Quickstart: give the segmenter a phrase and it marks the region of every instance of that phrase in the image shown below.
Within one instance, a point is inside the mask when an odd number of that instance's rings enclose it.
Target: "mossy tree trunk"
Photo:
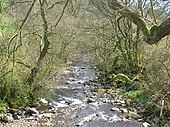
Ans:
[[[42,63],[48,51],[50,44],[48,37],[49,34],[48,29],[48,24],[45,12],[45,8],[44,8],[47,3],[46,0],[38,0],[39,2],[40,9],[40,13],[43,24],[43,30],[42,41],[41,39],[43,47],[41,48],[42,50],[41,49],[40,54],[37,61],[36,65],[33,67],[29,76],[25,83],[26,84],[31,86],[34,82],[38,73],[39,72],[42,65]],[[54,26],[55,27],[57,27],[59,23],[60,22],[62,17],[63,17],[65,9],[66,9],[66,7],[68,4],[70,0],[67,0],[63,8],[63,9],[62,13]]]
[[[0,1],[0,13],[2,13],[2,4],[1,0]]]
[[[138,15],[140,14],[132,8],[128,6],[123,5],[122,3],[117,1],[118,0],[107,0],[109,8],[114,10],[118,12],[123,16],[127,18],[132,22],[135,24],[140,28],[144,35],[144,41],[145,41],[149,44],[155,44],[159,42],[162,38],[168,35],[170,35],[170,17],[168,18],[163,22],[159,25],[158,26],[154,25],[153,26],[149,26],[142,17],[142,16]]]
[[[43,0],[39,0],[40,8],[40,12],[43,23],[43,33],[42,38],[43,46],[42,51],[41,51],[39,56],[38,59],[38,60],[35,67],[32,68],[31,73],[26,81],[26,84],[31,85],[34,81],[38,72],[39,72],[40,68],[45,57],[47,53],[50,43],[48,39],[48,25],[45,13],[44,6],[45,1]]]

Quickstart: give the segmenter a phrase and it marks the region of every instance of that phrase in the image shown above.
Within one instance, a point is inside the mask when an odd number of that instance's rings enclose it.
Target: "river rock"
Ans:
[[[119,111],[119,108],[115,107],[113,107],[112,106],[111,111]]]
[[[37,106],[37,111],[40,113],[48,112],[49,110],[50,109],[54,107],[55,106],[47,105],[42,105],[38,107]]]
[[[48,112],[54,114],[56,114],[58,109],[59,108],[51,108],[51,110],[50,108]]]
[[[145,121],[141,118],[136,120],[138,121],[136,122],[143,122]]]
[[[82,84],[84,84],[85,80],[78,80],[77,83]]]
[[[81,67],[81,69],[87,69],[85,67]]]
[[[46,105],[48,105],[49,102],[44,98],[40,98],[40,103]]]
[[[49,113],[45,113],[44,112],[43,117],[48,118],[53,118],[51,117],[55,114]]]
[[[39,112],[36,108],[32,108],[28,107],[24,110],[27,110],[25,111],[25,115],[33,116],[31,115],[35,114],[39,114]]]
[[[95,102],[95,99],[91,98],[88,98],[87,101],[87,103],[90,103]]]
[[[18,114],[19,113],[19,109],[11,108],[8,110],[9,113],[14,114]]]
[[[15,120],[19,120],[23,117],[21,115],[15,114],[13,116],[14,121]]]
[[[123,113],[128,113],[128,109],[124,108],[120,108],[119,110]]]
[[[1,114],[0,117],[0,121],[5,122],[3,123],[8,123],[13,121],[14,120],[12,116],[12,114]]]
[[[142,117],[135,112],[129,111],[126,113],[125,112],[125,117],[131,118],[136,120]]]
[[[85,85],[83,86],[89,85],[89,81],[84,81],[83,85]]]
[[[68,107],[68,104],[64,104],[57,102],[54,101],[53,103],[56,108],[67,107]]]
[[[111,100],[106,99],[108,98],[103,98],[102,101],[103,103],[107,103]]]
[[[144,122],[143,125],[143,127],[150,127],[150,124],[146,122]]]

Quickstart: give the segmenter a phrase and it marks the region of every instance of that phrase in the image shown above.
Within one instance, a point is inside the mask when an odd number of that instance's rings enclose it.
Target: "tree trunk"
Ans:
[[[161,25],[157,26],[155,25],[150,27],[145,21],[139,14],[139,13],[132,8],[129,7],[124,5],[116,0],[107,0],[109,8],[110,8],[117,11],[118,12],[123,16],[127,18],[135,24],[140,28],[144,35],[144,41],[145,41],[149,44],[155,44],[159,42],[162,38],[168,35],[170,35],[170,17],[163,22],[162,23]]]
[[[2,2],[0,0],[0,13],[2,13]]]
[[[34,81],[38,72],[39,72],[41,65],[46,55],[50,44],[48,38],[48,26],[45,14],[44,8],[43,8],[44,6],[44,2],[40,0],[39,0],[40,6],[40,10],[41,16],[43,23],[43,36],[42,40],[43,44],[43,48],[41,52],[40,51],[40,55],[37,62],[35,67],[31,70],[31,73],[26,81],[26,84],[31,85]]]

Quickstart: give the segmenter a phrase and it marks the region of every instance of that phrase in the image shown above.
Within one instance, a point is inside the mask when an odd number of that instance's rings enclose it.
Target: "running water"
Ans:
[[[62,81],[57,83],[56,84],[56,88],[54,102],[52,102],[56,105],[57,111],[57,116],[54,121],[55,121],[55,127],[80,127],[78,126],[85,127],[140,127],[141,123],[134,120],[129,120],[125,118],[124,113],[128,111],[127,110],[118,108],[115,104],[117,100],[110,95],[105,92],[100,92],[96,91],[96,88],[101,84],[95,83],[97,76],[93,67],[89,64],[91,59],[92,58],[88,55],[79,55],[73,60],[73,65],[68,67],[64,72],[63,71],[64,75],[61,79],[58,79]],[[121,102],[122,106],[125,102]]]

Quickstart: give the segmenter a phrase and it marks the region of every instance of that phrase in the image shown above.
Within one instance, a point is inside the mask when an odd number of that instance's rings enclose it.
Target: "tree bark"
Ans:
[[[0,13],[2,13],[2,2],[0,0]]]
[[[31,85],[34,81],[38,72],[39,72],[41,65],[46,55],[50,44],[48,38],[48,24],[47,22],[45,13],[44,8],[44,1],[39,0],[40,8],[40,12],[43,23],[43,36],[42,40],[43,44],[43,48],[41,52],[40,53],[40,57],[39,55],[38,60],[35,67],[33,67],[33,70],[32,68],[31,73],[26,81],[26,84]]]
[[[38,59],[37,63],[36,63],[35,67],[33,67],[29,76],[25,83],[28,85],[32,85],[33,84],[37,74],[38,74],[39,71],[42,65],[42,63],[48,51],[50,44],[48,37],[48,25],[47,18],[45,12],[44,6],[45,2],[45,0],[39,0],[40,8],[40,14],[42,19],[43,25],[43,33],[42,38],[43,46],[42,51],[41,51],[39,56]],[[55,25],[55,27],[58,25],[61,20],[62,16],[63,17],[64,12],[63,10],[62,13],[60,17]],[[63,9],[64,11],[65,9],[67,5],[70,0],[67,0],[65,5]]]
[[[139,27],[144,35],[144,41],[145,41],[149,44],[155,44],[159,42],[162,38],[168,35],[170,35],[170,17],[165,20],[162,24],[158,26],[154,25],[155,26],[149,26],[145,21],[139,14],[139,13],[132,8],[124,5],[120,2],[119,2],[116,0],[107,0],[109,8],[114,10],[118,12],[123,16],[127,18]]]

